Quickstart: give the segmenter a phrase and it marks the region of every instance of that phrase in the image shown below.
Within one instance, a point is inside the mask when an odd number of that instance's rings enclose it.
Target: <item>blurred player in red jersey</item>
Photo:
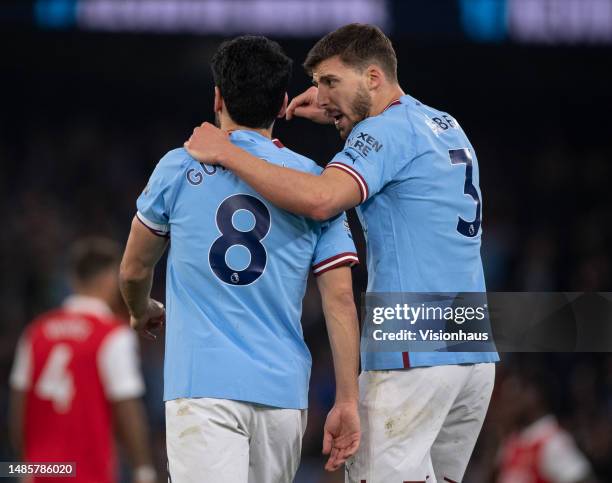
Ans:
[[[534,366],[508,378],[502,385],[500,396],[504,419],[514,430],[502,443],[499,456],[496,483],[593,483],[590,465],[575,443],[571,435],[561,427],[551,410],[552,397],[550,387],[552,377]]]
[[[120,247],[110,240],[91,238],[75,243],[71,259],[71,280],[75,294],[66,299],[61,307],[39,316],[26,329],[19,342],[11,375],[11,436],[20,458],[26,462],[76,462],[76,477],[54,478],[40,478],[45,482],[85,482],[108,483],[116,481],[117,475],[113,430],[114,426],[122,440],[134,469],[133,482],[138,483],[151,483],[157,480],[151,463],[144,409],[141,401],[144,385],[139,368],[137,338],[128,326],[114,316],[111,307],[119,303],[118,272],[121,255]]]

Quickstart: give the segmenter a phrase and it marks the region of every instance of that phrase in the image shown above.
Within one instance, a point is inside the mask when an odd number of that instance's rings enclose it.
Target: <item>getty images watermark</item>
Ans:
[[[423,351],[496,351],[490,327],[486,294],[408,293],[371,293],[364,296],[364,323],[362,331],[362,351],[368,352]]]
[[[612,293],[581,293],[575,292],[551,293],[499,292],[481,293],[467,292],[460,293],[365,293],[362,300],[362,352],[428,352],[435,351],[458,352],[492,352],[498,350],[504,352],[612,352]]]
[[[487,331],[478,332],[458,330],[449,332],[442,329],[435,330],[428,327],[428,321],[441,321],[452,322],[459,325],[472,321],[483,321],[487,316],[487,304],[475,307],[469,306],[450,307],[430,306],[423,304],[416,306],[405,303],[401,304],[397,303],[394,307],[384,306],[372,307],[372,324],[379,325],[391,321],[395,322],[404,321],[414,328],[388,332],[381,328],[373,330],[372,337],[378,341],[388,340],[427,341],[489,341],[492,335]],[[416,328],[418,322],[426,328]]]

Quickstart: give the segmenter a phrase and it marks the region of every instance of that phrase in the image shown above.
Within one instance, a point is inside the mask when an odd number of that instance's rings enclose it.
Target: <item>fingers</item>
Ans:
[[[336,438],[332,438],[330,442],[331,446],[331,451],[325,451],[327,449],[325,440],[328,435],[331,436],[327,431],[324,436],[324,454],[331,454],[325,466],[326,471],[335,471],[347,462],[346,461],[357,453],[359,447],[360,439],[359,434],[344,435]]]
[[[294,112],[302,106],[309,106],[312,102],[310,93],[307,91],[293,98],[289,104],[286,111],[286,120],[290,120],[293,118],[294,114],[299,116],[299,114]]]
[[[360,441],[361,440],[357,439],[355,440],[354,440],[350,447],[345,450],[345,454],[347,458],[354,456],[357,452],[359,447]]]
[[[226,139],[227,141],[229,137],[229,133],[218,128],[214,125],[208,122],[205,122],[200,125],[195,127],[192,131],[192,133],[188,139],[183,143],[184,148],[195,158],[198,159],[198,154],[201,154],[201,150],[205,145],[208,146],[212,143]],[[199,160],[203,162],[205,160]]]
[[[332,472],[337,470],[343,466],[346,462],[348,458],[339,456],[340,455],[336,455],[334,456],[330,456],[324,467],[326,471]]]
[[[157,339],[157,335],[152,331],[160,329],[163,325],[165,319],[159,318],[155,319],[151,319],[146,322],[145,327],[138,328],[137,331],[145,338],[149,340],[155,341]]]
[[[309,108],[311,108],[311,106],[297,106],[294,110],[293,115],[297,117],[307,117]]]
[[[192,134],[189,139],[190,141],[195,136],[204,135],[214,133],[221,133],[227,137],[227,132],[208,122],[205,122],[200,125],[195,127],[192,131]]]
[[[148,330],[156,330],[160,328],[164,325],[165,319],[164,317],[159,317],[150,319],[148,320],[145,327]]]
[[[332,472],[337,470],[343,466],[351,455],[345,454],[343,451],[333,448],[330,456],[325,466],[325,470]]]
[[[330,454],[331,449],[332,451],[332,446],[333,438],[330,432],[324,429],[323,448],[322,453],[325,454]]]
[[[154,340],[158,337],[152,332],[159,329],[165,324],[165,308],[163,304],[156,300],[150,299],[146,314],[139,319],[132,317],[130,319],[130,326],[144,337],[150,340]]]
[[[344,450],[336,448],[333,448],[327,462],[326,461],[325,469],[328,471],[335,471],[345,464],[347,460],[355,454],[358,446],[356,446],[350,450]]]
[[[165,305],[160,302],[156,300],[152,300],[154,308],[155,308],[154,311],[157,316],[161,316],[165,314]]]
[[[202,124],[194,129],[194,134],[198,131],[202,131],[203,133],[218,132],[225,132],[213,124],[209,122],[203,122]]]
[[[287,108],[285,116],[286,120],[291,120],[293,116],[295,109],[300,106],[302,102],[300,99],[301,96],[298,96],[293,99],[292,99]]]
[[[327,462],[326,461],[325,470],[330,471],[335,471],[344,463],[338,463],[338,449],[334,448],[333,448]]]
[[[340,465],[344,464],[347,460],[356,454],[359,446],[359,441],[355,441],[350,447],[343,449],[339,449],[338,453],[336,457],[336,463]]]
[[[157,337],[155,334],[150,331],[145,329],[142,333],[144,337],[150,340],[155,341]]]

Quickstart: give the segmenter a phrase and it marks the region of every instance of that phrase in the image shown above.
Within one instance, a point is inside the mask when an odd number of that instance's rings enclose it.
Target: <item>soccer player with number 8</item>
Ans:
[[[166,408],[166,435],[170,477],[174,482],[281,483],[292,482],[300,460],[301,440],[305,428],[311,358],[301,332],[301,305],[310,269],[317,278],[333,354],[336,379],[336,400],[325,424],[324,452],[330,453],[327,470],[338,469],[357,449],[360,438],[357,379],[359,342],[357,316],[353,298],[350,267],[359,261],[343,214],[321,223],[291,214],[266,201],[228,170],[202,166],[182,148],[171,151],[160,160],[138,202],[121,269],[122,291],[132,316],[132,327],[142,331],[157,326],[157,305],[149,297],[154,267],[172,238],[167,267],[166,348],[164,378],[164,396]],[[222,45],[211,60],[215,84],[215,113],[222,128],[231,131],[231,141],[271,164],[316,174],[322,170],[312,161],[293,152],[271,137],[274,120],[285,113],[291,62],[276,43],[262,37],[240,37]]]

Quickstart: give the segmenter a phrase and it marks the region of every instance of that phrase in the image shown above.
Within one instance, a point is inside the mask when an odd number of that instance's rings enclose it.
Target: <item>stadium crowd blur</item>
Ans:
[[[131,35],[31,34],[10,40],[21,47],[5,54],[2,69],[2,105],[0,116],[0,195],[4,227],[0,242],[0,335],[0,461],[12,460],[6,432],[7,381],[17,338],[26,323],[34,316],[60,302],[67,294],[66,263],[67,245],[82,235],[103,235],[125,242],[137,198],[158,159],[167,151],[182,144],[196,124],[212,118],[212,82],[207,62],[220,39]],[[612,76],[605,66],[611,53],[606,48],[486,46],[437,42],[417,43],[408,38],[396,42],[402,88],[423,102],[452,113],[461,123],[478,152],[484,201],[482,252],[489,291],[612,291],[612,192],[608,186],[612,177],[612,118],[609,114]],[[554,411],[590,461],[601,482],[612,482],[612,354],[504,354],[498,367],[497,386],[526,361],[545,369],[554,385]],[[309,419],[298,482],[342,481],[342,474],[322,475],[321,428],[334,394],[330,355],[316,288],[311,283],[304,304],[303,328],[313,356]],[[162,392],[163,338],[156,342],[142,341],[142,356],[147,388],[146,402],[161,476],[165,467]],[[300,121],[278,121],[275,133],[285,145],[324,164],[342,144],[334,131]],[[486,482],[494,465],[499,442],[510,429],[497,390],[465,481],[472,483]],[[312,40],[279,40],[296,62],[290,96],[301,92],[310,82],[300,67]],[[366,274],[364,262],[354,272],[356,294],[365,289]],[[164,300],[163,277],[158,275],[154,294]],[[356,232],[363,258],[363,238]]]

